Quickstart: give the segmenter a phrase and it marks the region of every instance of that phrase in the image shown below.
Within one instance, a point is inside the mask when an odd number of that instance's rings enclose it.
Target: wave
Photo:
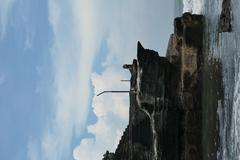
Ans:
[[[204,0],[183,0],[183,13],[186,12],[190,12],[196,14],[201,14],[203,12],[204,4]]]

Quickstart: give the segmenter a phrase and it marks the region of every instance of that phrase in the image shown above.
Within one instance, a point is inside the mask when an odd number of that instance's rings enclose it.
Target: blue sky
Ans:
[[[9,1],[7,2],[1,1],[1,4],[8,3],[4,6],[10,6],[8,13],[4,13],[2,8],[4,5],[0,7],[1,21],[1,26],[0,55],[0,76],[2,80],[0,86],[0,121],[2,128],[0,134],[0,159],[26,159],[28,140],[32,137],[41,137],[41,131],[49,115],[49,108],[52,102],[49,95],[51,94],[51,84],[53,80],[51,62],[51,58],[48,51],[52,42],[52,32],[47,18],[48,16],[47,1],[38,1],[34,2],[25,0],[25,1],[19,0],[21,1]],[[2,17],[5,14],[5,18]]]
[[[95,94],[103,90],[125,90],[129,89],[128,84],[119,82],[120,79],[128,79],[130,74],[122,69],[122,64],[131,62],[136,56],[136,47],[137,41],[141,41],[144,47],[154,49],[164,55],[169,36],[173,31],[173,25],[174,5],[173,1],[145,0],[124,0],[120,1],[104,0],[99,1],[93,0],[0,0],[0,123],[2,128],[0,134],[0,159],[17,160],[67,160],[71,159],[82,160],[95,160],[100,158],[107,148],[113,152],[128,121],[128,95],[106,95],[96,98]]]

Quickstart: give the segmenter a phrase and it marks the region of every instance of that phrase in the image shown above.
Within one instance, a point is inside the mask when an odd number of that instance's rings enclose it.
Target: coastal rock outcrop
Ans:
[[[115,153],[106,153],[103,160],[202,160],[202,110],[201,106],[202,68],[203,55],[202,54],[203,28],[203,16],[188,13],[184,13],[182,17],[178,17],[174,21],[175,32],[170,36],[166,57],[160,57],[157,52],[144,48],[138,41],[137,50],[137,59],[133,60],[132,64],[124,65],[124,68],[129,70],[131,74],[129,97],[130,97],[129,123],[123,134]]]

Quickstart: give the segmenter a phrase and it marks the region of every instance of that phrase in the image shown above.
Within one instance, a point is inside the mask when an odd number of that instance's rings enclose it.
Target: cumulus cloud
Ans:
[[[0,38],[2,39],[4,37],[6,30],[8,22],[8,17],[12,8],[13,4],[14,4],[14,0],[0,0]]]
[[[93,134],[94,138],[81,139],[80,144],[73,150],[73,157],[77,160],[93,160],[100,159],[103,153],[108,149],[114,151],[121,135],[128,121],[128,95],[104,95],[100,97],[91,97],[91,85],[93,85],[95,94],[103,90],[129,90],[129,84],[120,82],[121,79],[129,78],[129,74],[119,71],[121,65],[132,61],[132,58],[136,57],[136,47],[137,41],[141,41],[145,47],[162,51],[162,55],[167,44],[169,36],[172,30],[173,9],[173,1],[162,2],[158,0],[127,0],[119,1],[105,0],[101,1],[93,0],[71,0],[67,1],[49,0],[49,21],[52,27],[54,35],[54,42],[51,51],[54,67],[54,83],[55,91],[53,92],[55,104],[52,109],[53,115],[47,125],[39,142],[34,140],[29,142],[29,159],[33,160],[38,159],[54,160],[69,159],[65,154],[70,151],[73,136],[80,136],[84,128],[87,127],[88,132]],[[106,59],[103,63],[104,69],[102,73],[93,73],[93,63],[100,48],[103,41],[107,41],[107,45],[108,51]],[[87,126],[86,121],[92,100],[93,111],[97,117],[97,121],[94,125]]]
[[[107,94],[105,95],[93,98],[93,104],[94,112],[97,116],[98,117],[105,116],[105,114],[111,112],[115,114],[120,118],[126,121],[128,117],[128,106],[126,102],[126,100],[128,103],[128,94],[124,97],[118,94]],[[92,76],[92,83],[94,87],[94,91],[95,95],[105,90],[124,90],[128,91],[130,87],[129,88],[129,83],[124,83],[119,80],[126,79],[125,75],[126,76],[123,72],[119,72],[119,71],[112,68],[108,68],[101,74],[93,73]],[[109,99],[113,99],[110,102]],[[126,96],[127,97],[127,101],[126,98]]]
[[[42,156],[37,159],[58,160],[67,158],[65,153],[70,152],[72,137],[75,136],[80,136],[85,125],[89,110],[91,88],[90,87],[90,79],[93,61],[100,44],[101,33],[96,33],[96,24],[95,26],[97,16],[94,14],[91,1],[79,1],[75,0],[67,1],[49,0],[49,21],[52,27],[54,34],[54,42],[51,51],[54,69],[54,86],[55,90],[53,91],[54,105],[51,109],[53,113],[52,116],[43,132],[43,136],[40,138],[40,142],[33,145],[37,146],[32,150],[28,151]],[[32,156],[28,158],[32,160],[33,154],[28,154]]]
[[[102,155],[109,149],[113,151],[116,147],[125,127],[128,120],[129,98],[128,94],[117,95],[115,94],[104,94],[98,97],[94,97],[93,102],[94,112],[98,119],[96,124],[88,126],[88,131],[96,137],[92,138],[83,139],[80,143],[80,145],[76,147],[73,153],[74,159],[79,160],[88,160],[101,159]],[[124,74],[110,68],[107,68],[102,74],[92,73],[92,82],[94,86],[94,93],[97,94],[104,90],[118,90],[122,89],[129,90],[129,84],[119,82],[121,81],[119,80],[125,78]]]
[[[173,10],[165,10],[165,6],[168,9],[172,7],[173,9],[173,2],[164,3],[154,0],[146,2],[145,0],[136,0],[116,2],[106,0],[106,3],[98,4],[98,10],[94,10],[102,17],[100,24],[107,34],[106,39],[109,52],[106,59],[103,64],[106,68],[101,75],[96,73],[92,74],[92,82],[93,83],[95,95],[103,90],[129,90],[129,84],[123,84],[118,81],[121,79],[129,79],[130,75],[123,74],[120,70],[121,70],[120,66],[125,63],[131,63],[132,59],[136,57],[137,49],[136,47],[137,41],[141,41],[145,47],[161,51],[161,55],[165,55],[164,50],[167,45],[167,40],[172,30]],[[93,125],[88,126],[88,132],[93,134],[96,137],[83,139],[73,152],[74,159],[79,160],[90,160],[101,159],[106,150],[114,151],[115,150],[123,131],[127,125],[128,119],[129,101],[129,97],[114,94],[108,95],[107,94],[99,97],[93,97],[93,104],[92,104],[94,112],[97,117],[97,123]]]

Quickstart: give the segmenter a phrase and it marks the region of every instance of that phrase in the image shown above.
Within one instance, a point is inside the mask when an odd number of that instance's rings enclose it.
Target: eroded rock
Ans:
[[[137,58],[131,65],[124,65],[124,68],[129,70],[131,74],[130,87],[130,107],[129,124],[125,130],[113,157],[114,160],[198,160],[202,160],[202,114],[201,103],[202,71],[202,56],[203,16],[199,15],[193,15],[186,12],[183,16],[175,19],[174,24],[175,31],[170,38],[168,47],[166,57],[160,57],[157,52],[144,48],[139,41],[137,49]]]

